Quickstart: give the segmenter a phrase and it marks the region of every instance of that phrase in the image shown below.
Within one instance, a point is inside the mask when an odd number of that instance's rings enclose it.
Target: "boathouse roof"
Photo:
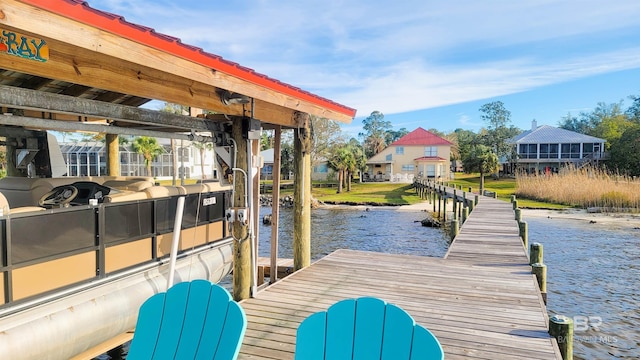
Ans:
[[[3,5],[3,15],[0,19],[0,27],[5,31],[25,36],[27,43],[44,44],[43,56],[36,59],[25,56],[26,50],[19,54],[7,47],[6,41],[0,47],[0,85],[17,88],[71,96],[82,99],[138,107],[152,100],[157,100],[207,110],[222,115],[243,117],[254,109],[254,118],[268,124],[296,127],[295,111],[348,123],[355,115],[357,110],[272,78],[195,46],[186,44],[176,37],[159,33],[149,27],[128,22],[124,17],[93,8],[84,0],[7,0]],[[165,125],[161,130],[176,131],[191,127],[170,128]],[[224,101],[230,98],[243,98],[245,103]],[[126,126],[141,127],[140,123],[129,122]],[[2,101],[5,106],[15,105]],[[60,116],[54,120],[62,120],[65,116]],[[246,104],[248,98],[254,103]],[[87,117],[87,121],[98,120]]]

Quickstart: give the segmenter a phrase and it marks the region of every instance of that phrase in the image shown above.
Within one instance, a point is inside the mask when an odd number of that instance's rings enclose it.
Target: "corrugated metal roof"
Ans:
[[[388,146],[409,146],[413,145],[420,146],[425,146],[432,145],[430,146],[441,145],[452,145],[452,143],[447,140],[432,133],[420,127],[415,130],[404,136]]]
[[[606,140],[591,136],[578,133],[564,129],[554,127],[547,125],[542,125],[533,130],[528,130],[510,139],[510,143],[521,144],[555,143],[604,143]]]
[[[355,116],[356,110],[290,85],[256,72],[254,70],[224,59],[217,55],[206,52],[202,49],[194,46],[182,43],[180,39],[157,32],[152,28],[128,22],[124,17],[92,8],[86,1],[78,0],[21,0],[21,1],[71,19],[100,29],[165,52],[197,63],[253,83],[341,113],[353,117]]]

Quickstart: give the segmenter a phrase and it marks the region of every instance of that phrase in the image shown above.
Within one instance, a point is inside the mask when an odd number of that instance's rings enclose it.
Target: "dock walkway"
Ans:
[[[364,296],[375,296],[396,304],[407,310],[417,322],[430,329],[441,342],[447,359],[561,359],[556,341],[547,334],[548,320],[545,307],[535,279],[529,267],[525,249],[519,236],[511,204],[483,196],[462,227],[444,259],[405,255],[396,255],[349,250],[338,250],[304,269],[293,274],[260,292],[256,296],[241,303],[248,316],[248,326],[239,359],[294,359],[296,329],[301,321],[314,312],[325,310],[339,300]]]

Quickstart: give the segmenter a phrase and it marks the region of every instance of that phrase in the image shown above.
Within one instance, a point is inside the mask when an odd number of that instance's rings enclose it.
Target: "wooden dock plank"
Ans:
[[[349,250],[337,250],[303,270],[297,272],[259,292],[256,297],[241,302],[248,318],[248,328],[239,359],[293,359],[297,326],[308,316],[315,312],[324,310],[341,299],[365,296],[375,296],[399,305],[412,315],[417,322],[430,329],[442,343],[446,359],[561,359],[556,342],[547,333],[548,318],[520,238],[511,205],[494,199],[482,198],[450,248],[445,259],[406,255],[388,254]]]

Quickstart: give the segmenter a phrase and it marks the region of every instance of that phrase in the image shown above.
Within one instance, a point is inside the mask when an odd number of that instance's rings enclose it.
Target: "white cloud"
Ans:
[[[376,110],[390,114],[486,98],[524,91],[537,87],[610,72],[640,67],[640,49],[632,36],[640,31],[640,7],[635,0],[620,0],[606,3],[599,0],[553,0],[487,1],[407,0],[390,4],[382,1],[325,0],[321,2],[308,0],[284,0],[280,1],[250,0],[229,2],[184,0],[96,0],[90,2],[91,6],[124,15],[129,20],[151,27],[279,80],[358,109],[359,117]],[[621,38],[628,43],[616,43]]]

